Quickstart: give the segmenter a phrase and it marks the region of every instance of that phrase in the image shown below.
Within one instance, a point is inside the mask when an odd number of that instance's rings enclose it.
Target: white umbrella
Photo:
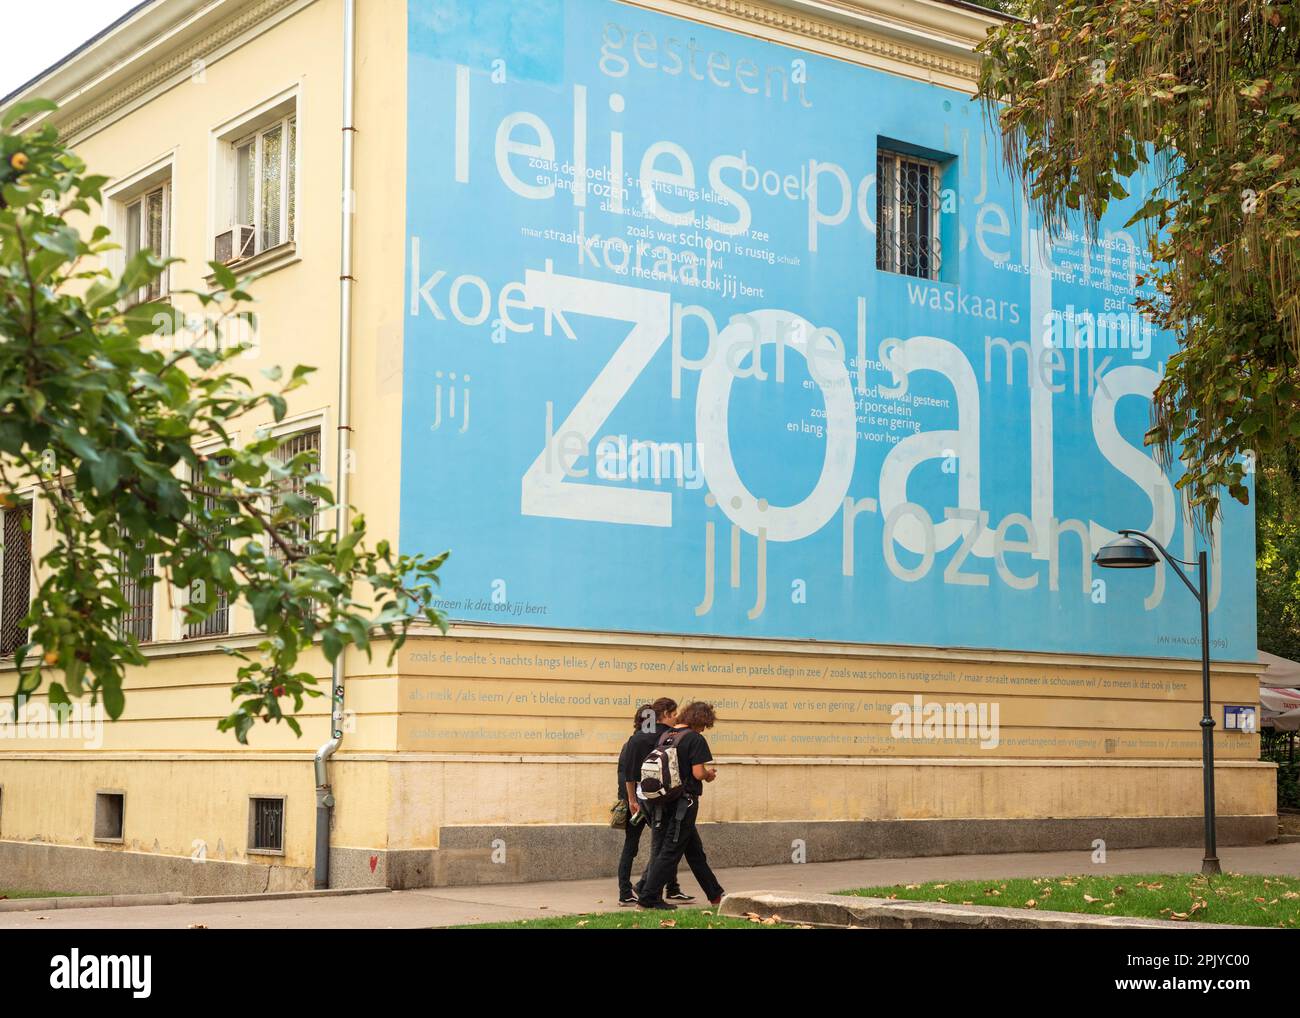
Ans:
[[[1282,731],[1300,731],[1300,663],[1261,651],[1259,655],[1260,662],[1266,666],[1260,677],[1260,689],[1261,723]]]

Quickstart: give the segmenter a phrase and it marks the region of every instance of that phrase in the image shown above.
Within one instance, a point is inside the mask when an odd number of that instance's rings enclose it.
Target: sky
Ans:
[[[52,18],[48,1],[31,3],[4,3],[4,29],[0,36],[0,97],[6,96],[116,20],[141,0],[56,0],[57,16]]]

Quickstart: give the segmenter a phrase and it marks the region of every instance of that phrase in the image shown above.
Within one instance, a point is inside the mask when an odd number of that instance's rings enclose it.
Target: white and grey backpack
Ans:
[[[661,736],[656,746],[647,756],[642,764],[639,786],[641,796],[651,805],[658,806],[677,800],[684,793],[684,776],[681,771],[677,743],[691,728],[670,729]]]

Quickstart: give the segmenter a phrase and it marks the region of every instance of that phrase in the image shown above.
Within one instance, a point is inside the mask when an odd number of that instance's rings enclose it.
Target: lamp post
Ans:
[[[1208,875],[1221,874],[1221,868],[1217,853],[1215,818],[1214,764],[1212,735],[1215,724],[1211,711],[1208,570],[1206,551],[1200,551],[1196,564],[1199,586],[1193,584],[1180,566],[1194,564],[1176,559],[1155,539],[1140,531],[1126,529],[1119,531],[1121,538],[1101,548],[1093,558],[1097,565],[1106,568],[1145,568],[1158,564],[1157,550],[1197,599],[1200,607],[1203,717],[1200,722],[1202,734],[1204,816],[1204,855],[1201,873]]]

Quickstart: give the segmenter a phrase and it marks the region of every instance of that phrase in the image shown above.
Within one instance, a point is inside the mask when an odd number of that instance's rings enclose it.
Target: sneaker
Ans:
[[[630,892],[627,896],[621,896],[618,900],[618,905],[621,907],[630,907],[635,906],[638,902],[638,898],[634,892]]]
[[[693,902],[695,900],[694,896],[688,895],[679,889],[665,895],[667,901]]]
[[[657,901],[637,901],[638,908],[646,910],[676,910],[677,906],[671,904],[662,900]]]

